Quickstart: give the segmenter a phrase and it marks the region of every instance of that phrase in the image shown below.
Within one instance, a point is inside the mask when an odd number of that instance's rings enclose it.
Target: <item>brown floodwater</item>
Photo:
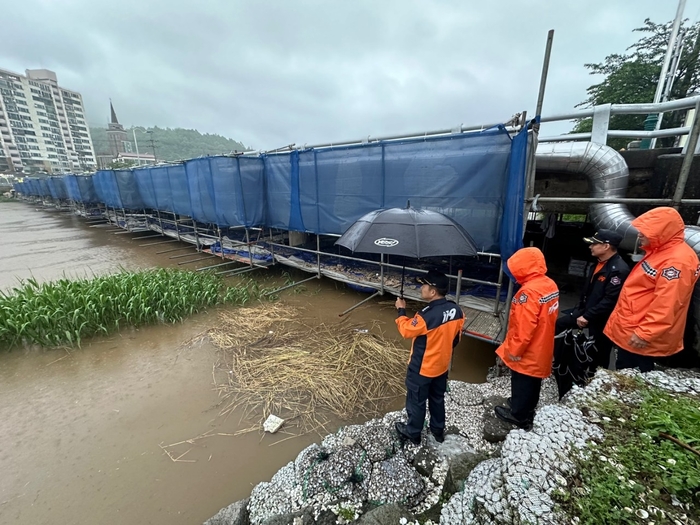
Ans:
[[[234,436],[216,435],[168,448],[173,458],[185,453],[176,463],[160,447],[189,440],[205,434],[233,434],[252,425],[235,414],[224,420],[220,416],[211,373],[217,356],[209,344],[182,344],[215,324],[216,311],[209,311],[175,325],[145,327],[86,342],[81,349],[65,350],[14,349],[9,353],[0,348],[0,524],[198,524],[228,504],[248,496],[255,483],[268,479],[308,445],[321,439],[317,433],[293,437],[286,434],[264,435],[258,431]],[[19,202],[0,202],[0,290],[7,290],[29,276],[41,281],[68,276],[81,276],[156,266],[175,266],[189,258],[171,258],[188,251],[157,253],[178,248],[178,242],[143,246],[163,239],[137,239],[148,234],[117,234],[105,226],[92,227],[85,219]],[[338,322],[338,314],[366,297],[326,278],[282,292],[281,302],[291,308],[303,308],[306,316],[320,323]],[[457,348],[451,378],[480,383],[494,360],[493,346],[465,338]],[[393,297],[368,302],[350,314],[352,322],[369,328],[374,321],[387,338],[399,339],[394,326]],[[246,274],[268,286],[285,283],[281,270],[272,268]],[[386,411],[402,408],[403,400],[398,398],[387,403]],[[349,422],[333,420],[329,432]],[[179,267],[191,268],[212,263],[200,261]],[[307,278],[308,274],[290,272],[294,279]]]

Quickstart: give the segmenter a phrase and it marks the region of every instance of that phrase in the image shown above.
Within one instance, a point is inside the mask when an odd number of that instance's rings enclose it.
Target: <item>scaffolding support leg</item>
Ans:
[[[343,317],[343,316],[357,308],[368,301],[379,295],[381,295],[381,291],[378,291],[373,294],[365,299],[339,314],[339,317]]]
[[[290,284],[272,291],[267,292],[263,294],[262,295],[262,296],[266,296],[274,294],[284,290],[314,279],[318,279],[319,277],[315,275],[315,276]]]

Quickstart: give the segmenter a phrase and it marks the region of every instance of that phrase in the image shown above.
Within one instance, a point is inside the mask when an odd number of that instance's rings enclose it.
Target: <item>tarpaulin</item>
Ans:
[[[66,188],[64,176],[50,176],[47,181],[52,198],[59,200],[65,200],[68,198]]]
[[[64,176],[68,198],[76,202],[79,202],[85,204],[97,204],[101,202],[95,190],[94,179],[93,175],[79,175],[69,174]]]
[[[416,140],[390,141],[370,144],[263,156],[265,164],[267,226],[323,234],[341,234],[360,216],[378,208],[405,207],[409,200],[412,207],[438,211],[453,218],[471,234],[480,250],[499,251],[502,233],[501,229],[510,177],[510,157],[514,143],[505,130],[496,128],[479,133],[460,134]]]
[[[94,175],[95,188],[102,201],[109,207],[133,210],[142,210],[144,205],[137,187],[133,172],[130,170],[100,170]]]
[[[193,217],[198,220],[215,224],[221,227],[247,226],[245,227],[264,226],[264,164],[261,158],[256,156],[226,157],[222,156],[195,159],[185,162],[185,169],[187,176]]]

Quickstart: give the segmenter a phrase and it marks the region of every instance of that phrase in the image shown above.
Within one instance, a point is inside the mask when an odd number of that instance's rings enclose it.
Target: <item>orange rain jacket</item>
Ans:
[[[559,309],[559,293],[557,285],[545,275],[547,270],[544,256],[539,249],[531,247],[518,250],[507,262],[508,268],[515,278],[522,286],[513,298],[510,313],[508,329],[505,340],[496,352],[508,367],[515,371],[531,377],[546,378],[551,373],[554,344],[555,327]],[[516,362],[510,356],[522,358]]]
[[[460,307],[455,303],[444,298],[440,298],[432,301],[412,318],[407,317],[404,309],[399,309],[396,323],[399,333],[405,338],[413,338],[407,371],[426,377],[433,378],[448,372],[453,349],[459,342],[464,321],[464,314]]]
[[[603,331],[617,346],[633,353],[648,356],[668,356],[683,350],[683,338],[689,304],[699,271],[697,254],[684,242],[684,223],[679,213],[674,208],[660,207],[648,211],[632,221],[632,226],[649,239],[645,257],[633,268],[623,286],[617,303]],[[646,349],[633,348],[629,342],[633,333],[648,343]]]

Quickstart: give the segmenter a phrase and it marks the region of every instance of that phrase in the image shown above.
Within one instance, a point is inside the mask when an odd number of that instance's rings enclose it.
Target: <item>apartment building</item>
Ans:
[[[28,70],[23,75],[0,69],[0,173],[18,173],[31,174],[40,172],[59,173],[93,171],[97,167],[95,155],[86,120],[81,94],[59,86],[55,72],[46,69]]]

